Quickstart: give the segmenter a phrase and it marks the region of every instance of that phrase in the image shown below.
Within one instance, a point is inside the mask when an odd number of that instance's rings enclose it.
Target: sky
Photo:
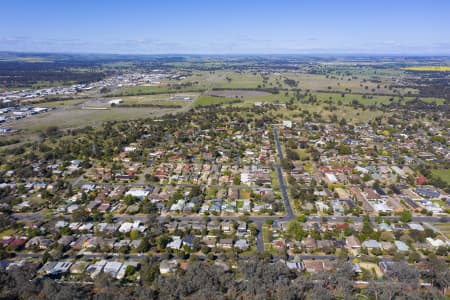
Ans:
[[[126,1],[104,0],[0,0],[0,51],[147,54],[189,53],[194,54],[322,54],[346,53],[431,55],[450,54],[450,0],[291,0],[207,0],[165,0],[159,1],[130,0]]]

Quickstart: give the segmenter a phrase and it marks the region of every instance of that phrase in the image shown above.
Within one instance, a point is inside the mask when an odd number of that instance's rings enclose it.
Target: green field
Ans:
[[[415,67],[411,67],[403,68],[404,70],[415,71],[431,71],[446,72],[450,72],[450,66],[417,66]]]
[[[206,106],[210,105],[221,104],[234,101],[237,99],[220,97],[208,96],[199,96],[194,102],[194,106]]]
[[[438,178],[442,179],[444,181],[448,183],[446,184],[450,184],[450,169],[436,169],[432,170],[432,176]]]
[[[70,106],[79,104],[90,100],[86,99],[72,99],[74,100],[70,100],[54,101],[48,102],[36,103],[31,106],[36,107],[41,107],[52,108],[64,106]]]
[[[62,108],[20,120],[11,124],[11,128],[24,130],[27,132],[38,132],[46,129],[51,126],[57,126],[62,129],[69,128],[78,128],[90,125],[91,126],[96,126],[100,125],[106,121],[112,121],[129,120],[143,118],[156,117],[182,110],[184,108],[175,108],[165,109],[148,107],[124,108],[119,108],[119,107],[103,110],[92,110],[82,109],[78,107],[62,107]]]
[[[171,100],[171,96],[178,96],[189,97],[193,99],[197,98],[199,95],[199,93],[187,92],[186,93],[182,93],[178,95],[176,94],[161,94],[151,95],[129,96],[121,97],[124,101],[123,105],[145,104],[166,105],[185,105],[191,101],[179,100]]]
[[[311,154],[306,151],[306,149],[297,149],[296,148],[295,153],[296,151],[300,158],[300,160],[310,160],[311,158]]]
[[[317,93],[313,93],[317,98],[317,100],[324,101],[330,100],[334,103],[342,102],[344,104],[351,104],[353,100],[357,100],[360,104],[365,105],[376,105],[387,104],[391,103],[390,99],[394,99],[392,101],[399,102],[400,98],[401,97],[389,96],[368,95],[365,97],[359,94],[343,93],[344,97],[339,93],[323,93],[319,92]],[[444,99],[438,98],[420,98],[422,101],[430,103],[434,102],[437,104],[441,105],[444,103]],[[405,97],[402,101],[403,103],[414,100],[416,97]]]
[[[450,224],[448,223],[431,223],[433,227],[437,228],[440,232],[448,238],[450,235]]]
[[[168,94],[184,92],[200,92],[206,90],[206,86],[195,86],[177,87],[173,87],[166,85],[160,86],[144,86],[128,87],[122,88],[113,92],[109,96],[115,97],[120,96],[146,95],[159,94]]]
[[[7,236],[11,236],[15,234],[17,232],[13,229],[9,229],[7,230],[6,230],[2,232],[0,232],[0,238],[2,238]]]

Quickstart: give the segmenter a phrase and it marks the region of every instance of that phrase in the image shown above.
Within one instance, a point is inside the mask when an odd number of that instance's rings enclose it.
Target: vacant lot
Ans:
[[[432,223],[432,226],[436,228],[437,229],[448,238],[450,237],[450,224],[448,223]]]
[[[216,90],[214,91],[207,91],[206,95],[219,97],[232,98],[239,98],[256,97],[260,97],[265,96],[271,94],[269,93],[264,91],[252,90]]]
[[[317,100],[325,101],[330,100],[335,103],[340,101],[344,104],[349,104],[356,100],[361,104],[366,105],[375,105],[388,104],[392,101],[399,102],[401,97],[388,96],[368,95],[366,96],[358,94],[351,94],[345,93],[341,94],[333,93],[313,93],[313,95],[317,97]],[[422,101],[431,103],[434,102],[440,105],[444,103],[444,99],[438,98],[420,98]],[[404,97],[402,101],[403,103],[417,99],[414,97]]]
[[[48,102],[38,103],[31,105],[34,107],[39,107],[54,108],[66,106],[71,106],[76,105],[89,101],[89,99],[70,99],[72,100],[67,100]]]
[[[127,87],[119,89],[110,94],[110,96],[115,97],[127,96],[142,95],[168,94],[184,92],[200,92],[206,90],[207,88],[203,86],[193,85],[195,86],[176,86],[176,87],[165,85],[158,86],[145,86]]]
[[[404,68],[404,70],[413,71],[433,71],[446,72],[450,72],[450,66],[417,66],[415,67],[410,67]]]
[[[78,128],[90,125],[95,126],[101,125],[104,121],[121,120],[126,120],[161,116],[161,115],[176,111],[178,109],[142,108],[114,108],[103,110],[88,110],[73,106],[67,107],[63,106],[44,114],[36,115],[10,123],[9,126],[15,129],[21,129],[30,132],[37,132],[46,129],[51,126],[56,126],[60,128]]]
[[[439,178],[444,181],[450,184],[450,169],[434,169],[436,170],[432,170],[432,176],[438,178]]]
[[[138,96],[133,96],[119,97],[124,100],[123,105],[145,104],[166,105],[187,105],[192,101],[183,99],[188,98],[195,100],[199,95],[199,93],[194,93],[190,92],[192,93],[170,94],[144,95]],[[118,99],[116,98],[110,98],[113,99]]]
[[[194,106],[205,106],[219,104],[230,102],[235,100],[237,99],[220,97],[206,96],[201,96],[197,98],[194,103]]]

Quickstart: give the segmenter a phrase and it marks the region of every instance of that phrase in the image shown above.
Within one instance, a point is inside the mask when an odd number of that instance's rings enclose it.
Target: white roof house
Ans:
[[[409,251],[409,246],[405,243],[401,241],[394,241],[394,243],[398,251]]]
[[[136,269],[138,266],[138,262],[128,261],[123,263],[119,271],[116,276],[117,279],[121,279],[125,277],[127,267],[130,266],[134,267]]]
[[[113,105],[113,104],[116,105],[123,103],[125,101],[122,99],[112,99],[114,100],[110,100],[109,99],[108,104]]]
[[[334,183],[336,183],[338,181],[335,175],[331,173],[326,173],[325,175],[329,182]]]
[[[62,262],[48,262],[40,269],[43,271],[48,274],[60,274],[67,273],[70,268],[73,265],[71,264],[73,263],[64,261]]]
[[[392,211],[392,209],[384,203],[374,203],[376,204],[372,204],[373,208],[378,212],[387,212]]]
[[[131,189],[125,193],[125,196],[130,195],[137,198],[141,200],[148,196],[149,195],[149,191],[144,189],[134,188]]]
[[[409,229],[420,231],[424,231],[424,227],[422,225],[415,223],[410,223],[407,225],[411,228]]]
[[[62,228],[68,226],[69,224],[68,222],[60,220],[61,221],[57,221],[55,225],[55,228]]]
[[[288,120],[283,120],[283,126],[288,128],[292,128],[292,121]]]
[[[176,239],[171,242],[167,244],[167,248],[176,249],[181,249],[183,243],[181,239]]]
[[[244,239],[239,239],[241,240],[237,240],[234,246],[234,247],[239,248],[242,250],[247,250],[249,247],[248,241]]]
[[[370,173],[368,172],[370,171],[365,168],[358,166],[356,166],[355,169],[357,171],[365,174],[368,173]]]
[[[86,268],[86,272],[90,274],[91,278],[95,278],[96,277],[100,274],[107,262],[106,260],[101,260],[91,265]]]
[[[122,223],[120,227],[119,226],[119,231],[123,233],[127,233],[133,230],[138,230],[136,231],[142,232],[146,230],[146,226],[142,225],[140,221],[135,221],[133,222],[126,222]]]
[[[368,240],[363,242],[362,246],[369,249],[376,248],[382,248],[381,244],[378,241],[374,240]]]
[[[430,237],[427,237],[426,240],[432,247],[437,248],[441,246],[445,246],[446,244],[445,242],[439,239],[434,239]]]
[[[161,261],[159,269],[161,274],[165,274],[172,273],[176,271],[178,267],[178,262],[175,260],[165,260]]]
[[[109,274],[113,277],[116,277],[120,270],[122,266],[122,262],[110,261],[108,262],[107,262],[103,269],[103,272]]]

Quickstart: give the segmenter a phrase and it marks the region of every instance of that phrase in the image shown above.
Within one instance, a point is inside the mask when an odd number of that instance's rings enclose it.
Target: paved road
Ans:
[[[283,160],[283,155],[280,142],[279,141],[278,130],[275,128],[273,131],[274,135],[274,139],[276,144],[277,151],[279,156],[280,162]]]
[[[83,181],[83,179],[84,175],[80,175],[79,177],[72,182],[72,186],[82,185],[80,183],[84,182]]]
[[[277,173],[279,183],[279,187],[282,194],[282,197],[284,201],[285,209],[287,214],[284,220],[289,220],[294,218],[295,216],[292,209],[289,199],[286,184],[285,186],[283,175],[280,164],[276,164],[275,166]],[[277,128],[273,130],[274,136],[274,138],[280,162],[283,160],[283,155],[281,147],[279,140]]]
[[[110,183],[98,182],[84,181],[81,177],[77,179],[71,184],[74,186],[81,186],[85,184],[92,184],[97,186],[110,187],[122,186],[129,187],[143,187],[170,186],[174,185],[170,183],[148,183],[137,181],[139,182],[127,183]],[[179,187],[192,187],[196,186],[205,187],[222,188],[225,186],[222,184],[218,184],[214,185],[201,183],[197,184],[187,183],[177,183],[176,186]],[[256,189],[260,187],[255,186],[243,185],[234,185],[226,185],[227,187],[234,188]],[[146,176],[143,172],[142,176]]]
[[[81,253],[65,256],[61,259],[67,259],[82,255],[82,257],[93,260],[94,259],[103,259],[115,261],[132,260],[140,260],[144,259],[149,256],[160,256],[160,254],[132,254],[110,253],[101,253],[87,252]],[[295,258],[303,260],[326,260],[333,261],[338,259],[340,257],[333,255],[310,255],[296,255]],[[30,258],[37,259],[41,259],[44,253],[14,253],[15,257],[25,259]],[[421,258],[420,261],[422,262],[426,262],[429,260],[426,258]],[[353,260],[357,256],[349,256],[348,259]],[[289,256],[288,260],[294,260],[294,256]],[[279,257],[274,257],[275,262],[279,261]],[[385,260],[389,260],[392,258],[386,257]]]
[[[444,237],[447,242],[449,241],[449,238],[448,240],[447,235],[443,234],[439,229],[432,225],[427,222],[423,222],[423,225],[428,228],[432,230],[434,232],[439,234]]]
[[[256,243],[256,247],[258,252],[263,252],[264,250],[264,245],[263,236],[262,227],[263,223],[262,222],[258,222],[257,224],[256,222],[257,234]]]
[[[24,221],[45,221],[46,218],[39,212],[35,212],[31,213],[13,213],[11,216],[17,220]],[[430,222],[443,223],[450,222],[450,217],[424,216],[416,216],[412,218],[412,222]],[[263,223],[267,220],[276,220],[281,221],[290,219],[286,216],[250,216],[245,218],[256,223]],[[132,215],[120,214],[113,217],[118,221],[133,220],[137,220],[145,222],[148,219],[149,215],[141,214]],[[345,222],[349,220],[355,222],[362,222],[363,217],[353,216],[327,216],[326,218],[328,222]],[[171,216],[173,220],[192,222],[205,222],[205,216]],[[237,221],[242,220],[242,216],[207,216],[211,220],[235,220]],[[324,217],[320,216],[309,216],[306,222],[323,222]],[[51,218],[54,219],[62,219],[71,220],[71,215],[56,215]],[[381,218],[384,220],[399,220],[400,216],[386,216]],[[167,216],[161,216],[157,219],[163,222],[167,220]],[[375,217],[371,217],[371,221],[375,221]]]
[[[96,259],[101,258],[116,259],[120,260],[121,259],[134,259],[132,260],[140,259],[144,259],[149,254],[130,254],[108,253],[91,253],[93,252],[84,253],[80,252],[80,253],[69,255],[69,257],[82,256],[89,259]],[[37,259],[42,258],[43,254],[44,253],[14,253],[15,257],[22,258],[30,258]]]
[[[283,174],[282,173],[281,167],[278,163],[275,166],[277,172],[279,184],[279,186],[282,196],[284,203],[285,209],[287,214],[284,220],[289,220],[294,218],[295,216],[292,209],[288,196],[287,188],[284,182]]]

